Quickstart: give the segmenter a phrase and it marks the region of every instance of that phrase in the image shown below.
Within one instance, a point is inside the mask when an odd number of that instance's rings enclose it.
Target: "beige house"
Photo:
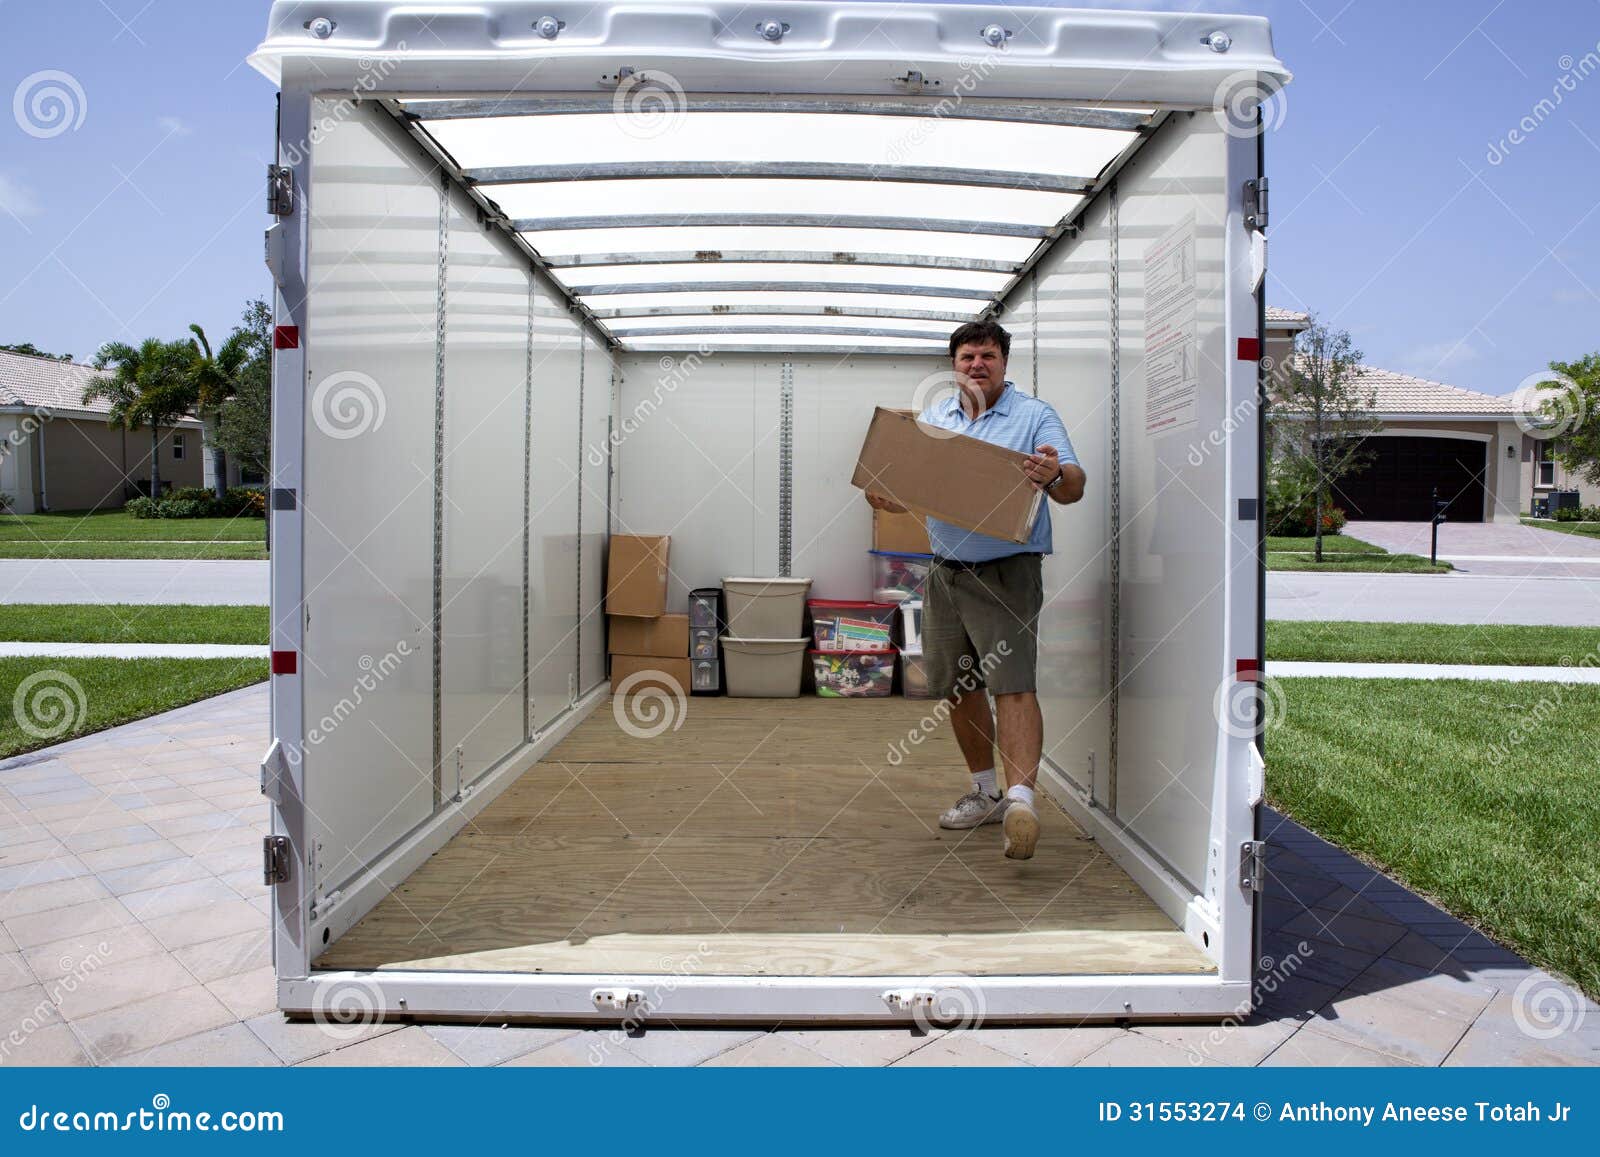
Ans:
[[[1581,489],[1551,457],[1552,442],[1525,434],[1518,424],[1511,398],[1486,394],[1371,366],[1365,368],[1363,384],[1374,392],[1373,414],[1383,425],[1370,441],[1376,457],[1364,470],[1340,482],[1338,501],[1350,518],[1398,521],[1425,521],[1430,517],[1433,490],[1450,503],[1447,515],[1452,521],[1516,521],[1556,490]],[[1268,307],[1265,352],[1279,365],[1292,349],[1294,336],[1309,326],[1307,314]],[[1582,494],[1581,502],[1596,502],[1595,494]]]
[[[105,402],[83,403],[84,390],[97,372],[90,366],[0,351],[0,490],[15,513],[120,508],[129,497],[149,491],[152,440],[148,428],[126,431],[108,425],[109,406]],[[212,484],[212,461],[199,420],[191,417],[160,433],[158,468],[163,490]]]

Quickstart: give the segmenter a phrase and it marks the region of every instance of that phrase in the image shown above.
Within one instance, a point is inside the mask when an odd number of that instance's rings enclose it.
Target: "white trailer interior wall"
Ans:
[[[1058,408],[1090,481],[1084,501],[1056,511],[1039,637],[1046,789],[1201,953],[1206,967],[1183,973],[1119,971],[966,976],[992,1019],[1222,1016],[1249,998],[1254,894],[1242,882],[1261,785],[1250,673],[1258,668],[1257,362],[1242,353],[1259,333],[1260,238],[1246,224],[1246,182],[1260,177],[1252,111],[1226,107],[1240,75],[1266,93],[1286,79],[1260,19],[1035,9],[981,78],[981,97],[954,104],[885,79],[890,65],[937,84],[994,8],[774,3],[789,42],[769,50],[736,5],[555,5],[570,31],[512,33],[539,16],[509,4],[421,9],[357,0],[314,6],[283,0],[257,63],[280,83],[280,158],[294,193],[268,243],[279,286],[274,390],[273,741],[262,775],[275,807],[275,948],[281,1007],[304,1015],[356,998],[391,1014],[605,1019],[639,1011],[616,993],[650,992],[647,1012],[679,1020],[886,1020],[910,1014],[898,994],[940,991],[940,982],[899,975],[674,976],[317,968],[315,961],[605,700],[604,554],[610,532],[672,533],[671,608],[682,610],[687,589],[735,574],[806,574],[821,597],[866,597],[869,512],[848,480],[872,406],[919,406],[947,365],[942,338],[959,319],[992,311],[1014,334],[1008,377]],[[856,180],[869,214],[649,215],[713,160],[638,137],[641,170],[542,170],[547,154],[609,146],[586,83],[625,62],[666,71],[691,112],[697,93],[736,94],[720,134],[796,96],[872,102],[828,143],[865,153],[957,125],[915,172],[840,168],[754,168],[739,177]],[[1147,409],[1146,256],[1160,242],[1191,263],[1195,302],[1188,348],[1192,403],[1169,422]],[[1089,171],[1069,177],[976,172],[959,144],[1018,135],[1027,123],[1079,126],[1058,138]],[[801,137],[770,128],[730,159],[775,155]],[[972,218],[976,195],[992,198],[998,223],[968,229],[937,218]],[[857,254],[804,240],[841,226]],[[443,49],[408,51],[422,19]],[[920,115],[910,135],[880,128]],[[763,205],[786,204],[777,180]]]

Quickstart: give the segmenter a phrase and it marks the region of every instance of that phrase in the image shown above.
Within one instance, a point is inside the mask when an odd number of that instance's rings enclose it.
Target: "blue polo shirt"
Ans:
[[[1033,453],[1039,445],[1055,446],[1062,464],[1078,464],[1065,428],[1057,412],[1048,402],[1020,393],[1009,379],[996,403],[972,421],[962,409],[959,396],[951,395],[929,406],[920,417],[920,421],[1024,453]],[[1023,545],[956,526],[930,516],[925,520],[934,554],[969,562],[982,562],[1024,552],[1051,553],[1053,548],[1048,494],[1041,503],[1028,543]]]

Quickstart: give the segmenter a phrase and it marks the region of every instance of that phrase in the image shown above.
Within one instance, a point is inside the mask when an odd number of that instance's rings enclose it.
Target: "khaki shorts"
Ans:
[[[983,687],[997,695],[1036,691],[1038,617],[1042,606],[1042,557],[1037,554],[1019,554],[981,563],[931,566],[927,583],[922,629],[924,659],[930,696],[946,698]]]

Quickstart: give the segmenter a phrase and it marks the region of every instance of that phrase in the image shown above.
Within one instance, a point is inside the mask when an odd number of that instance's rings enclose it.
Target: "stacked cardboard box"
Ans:
[[[652,684],[666,686],[676,694],[688,694],[690,688],[689,633],[687,614],[667,614],[669,536],[625,535],[611,535],[608,557],[606,604],[608,619],[608,652],[611,658],[611,680],[614,691],[635,675],[640,677],[629,689]]]

